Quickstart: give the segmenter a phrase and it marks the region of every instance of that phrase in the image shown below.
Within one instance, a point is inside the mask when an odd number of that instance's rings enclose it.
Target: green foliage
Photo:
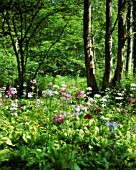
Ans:
[[[136,104],[135,102],[136,98],[134,90],[136,86],[132,81],[130,87],[134,89],[128,94],[126,89],[125,92],[120,88],[113,92],[109,91],[103,96],[97,94],[92,98],[86,96],[84,89],[86,89],[85,84],[86,84],[84,79],[73,79],[69,77],[65,77],[57,76],[57,78],[46,76],[45,82],[40,76],[39,79],[43,85],[39,83],[38,86],[41,87],[43,96],[36,100],[32,98],[25,100],[27,99],[14,100],[3,97],[0,101],[0,114],[1,118],[0,127],[0,150],[0,169],[8,168],[37,169],[41,170],[44,169],[55,169],[78,170],[82,169],[85,170],[90,168],[93,169],[132,169],[136,166],[135,162],[136,156],[135,152],[136,146],[135,139],[136,127],[136,119],[135,115],[136,109]],[[87,94],[89,91],[92,89],[88,89]],[[126,84],[124,80],[124,86]]]

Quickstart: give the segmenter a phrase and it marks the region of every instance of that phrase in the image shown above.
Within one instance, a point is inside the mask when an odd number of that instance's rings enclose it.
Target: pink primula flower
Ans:
[[[82,98],[84,96],[85,92],[86,91],[78,91],[76,94],[76,98]]]
[[[32,79],[30,82],[33,84],[37,84],[37,83],[36,79]]]
[[[128,114],[128,110],[124,110],[124,113],[127,114]]]
[[[133,98],[129,98],[129,100],[131,103],[135,103],[135,99]]]
[[[55,115],[54,119],[53,117],[53,122],[56,124],[60,124],[64,123],[64,117],[61,115]]]

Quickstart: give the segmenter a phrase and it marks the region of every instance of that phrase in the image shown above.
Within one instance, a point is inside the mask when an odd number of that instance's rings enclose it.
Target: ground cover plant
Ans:
[[[87,88],[84,85],[84,81],[65,81],[60,77],[61,81],[56,80],[51,82],[47,81],[44,87],[42,85],[42,96],[39,95],[39,90],[40,84],[35,80],[31,80],[32,86],[31,85],[32,92],[28,92],[28,99],[17,99],[16,96],[17,91],[16,88],[5,89],[5,87],[1,87],[0,110],[1,121],[0,122],[0,169],[12,169],[57,170],[73,170],[104,169],[109,170],[123,169],[129,170],[136,169],[136,100],[136,84],[132,83],[126,88],[108,89],[105,95],[95,94],[94,98],[89,97],[89,95],[93,90],[91,87]]]

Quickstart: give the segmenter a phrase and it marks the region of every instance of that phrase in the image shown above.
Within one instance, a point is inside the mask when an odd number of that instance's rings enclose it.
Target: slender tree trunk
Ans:
[[[128,4],[128,8],[127,23],[127,32],[128,36],[127,41],[127,53],[126,68],[126,73],[129,74],[131,73],[132,57],[132,47],[133,49],[132,43],[133,45],[132,36],[132,12],[133,10],[132,1],[130,0]]]
[[[87,81],[87,85],[88,87],[92,87],[93,91],[93,93],[98,92],[98,88],[96,80],[94,64],[93,55],[92,44],[90,35],[91,31],[91,4],[90,0],[84,0],[84,16],[83,20],[84,24],[83,23],[84,27],[84,44],[85,60],[86,71]]]
[[[134,59],[134,63],[133,72],[135,75],[136,71],[136,1],[134,0],[133,3],[133,26],[134,38],[133,51]]]
[[[106,30],[105,45],[105,71],[103,79],[102,90],[105,90],[109,85],[111,77],[112,65],[112,0],[107,0],[106,3]]]
[[[125,45],[126,37],[126,0],[119,0],[118,3],[118,49],[117,60],[117,64],[114,76],[112,82],[113,85],[118,85],[120,82],[123,74],[124,56]]]

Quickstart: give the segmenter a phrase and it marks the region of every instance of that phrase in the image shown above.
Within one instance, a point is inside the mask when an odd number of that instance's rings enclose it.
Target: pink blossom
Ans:
[[[18,108],[21,108],[19,109],[24,108],[22,106],[18,106]]]
[[[37,83],[36,79],[32,79],[30,82],[33,84],[37,84]]]
[[[76,94],[76,98],[82,98],[85,93],[85,91],[78,91]]]
[[[129,100],[131,103],[135,103],[135,99],[133,98],[129,98]]]
[[[120,112],[122,110],[120,108],[116,108],[118,109],[116,110]]]
[[[10,89],[8,89],[7,92],[8,95],[12,95],[12,90]]]
[[[67,93],[62,94],[67,98],[71,98],[71,95],[70,94],[66,92]]]
[[[48,86],[52,86],[53,85],[51,81],[50,83],[49,81]]]
[[[128,110],[124,110],[124,113],[127,114],[128,114]]]
[[[59,115],[55,115],[54,119],[53,117],[53,122],[56,124],[60,124],[64,123],[64,117],[63,116],[58,114]]]

